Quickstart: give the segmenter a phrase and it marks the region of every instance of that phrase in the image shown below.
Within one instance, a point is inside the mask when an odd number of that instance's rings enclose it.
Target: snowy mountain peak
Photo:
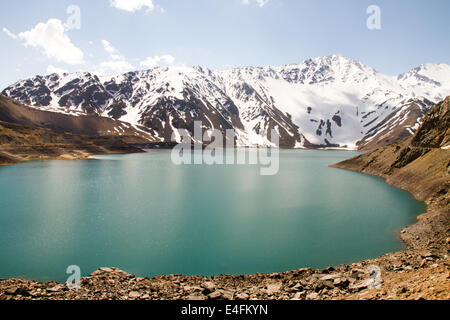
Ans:
[[[415,96],[425,96],[432,100],[437,102],[442,100],[448,95],[446,94],[450,89],[450,65],[444,64],[435,64],[427,63],[419,66],[406,73],[399,75],[397,79],[401,86],[407,90],[410,95]]]
[[[437,64],[427,63],[419,66],[420,67],[415,68],[408,72],[400,75],[398,77],[399,80],[404,80],[413,79],[417,81],[432,81],[436,84],[438,83],[443,86],[448,86],[450,81],[448,77],[450,70],[450,65],[444,64]]]
[[[339,82],[355,82],[360,83],[376,75],[378,73],[373,69],[357,61],[356,61],[337,54],[312,59],[308,59],[297,65],[289,65],[278,68],[278,70],[284,79],[288,81],[304,84],[313,84]]]
[[[450,65],[425,64],[397,77],[386,76],[363,63],[335,54],[280,67],[245,67],[219,71],[201,67],[162,67],[105,77],[86,72],[70,74],[53,74],[43,77],[39,76],[21,81],[5,89],[4,94],[34,107],[63,113],[72,112],[102,115],[127,122],[139,128],[144,127],[156,140],[169,141],[176,129],[186,129],[192,132],[194,121],[201,120],[205,127],[223,130],[233,127],[238,131],[238,145],[264,145],[269,143],[263,133],[273,129],[280,133],[282,147],[342,147],[353,148],[384,143],[413,134],[420,124],[424,115],[432,105],[450,95]]]

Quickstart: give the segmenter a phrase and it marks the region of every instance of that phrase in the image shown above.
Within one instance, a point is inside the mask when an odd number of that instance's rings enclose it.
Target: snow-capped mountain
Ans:
[[[450,95],[450,65],[426,64],[397,77],[384,75],[361,63],[338,55],[332,55],[280,67],[249,67],[218,71],[197,67],[162,67],[115,76],[103,77],[88,73],[40,76],[21,81],[5,89],[3,94],[35,107],[58,112],[75,114],[92,113],[117,119],[145,129],[159,141],[169,141],[175,129],[186,129],[192,133],[194,121],[200,120],[205,127],[223,130],[234,128],[237,133],[239,145],[252,146],[270,144],[265,134],[274,128],[281,136],[281,145],[285,147],[338,147],[356,148],[388,143],[396,139],[412,135],[418,128],[424,116],[431,106]]]

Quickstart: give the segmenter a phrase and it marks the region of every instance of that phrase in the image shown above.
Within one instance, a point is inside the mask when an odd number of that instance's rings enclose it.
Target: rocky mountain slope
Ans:
[[[47,159],[80,159],[92,154],[127,153],[141,152],[139,148],[134,147],[130,144],[150,143],[144,131],[134,129],[129,125],[113,119],[90,115],[76,117],[69,115],[30,108],[0,94],[0,165],[17,163],[30,160]]]
[[[112,136],[94,137],[57,132],[50,129],[26,126],[0,121],[0,165],[16,164],[24,161],[50,159],[66,160],[83,159],[92,154],[117,154],[142,152],[139,148],[133,147],[121,138]]]
[[[449,207],[450,199],[448,192],[450,185],[450,95],[445,100],[433,107],[413,137],[372,151],[355,158],[339,163],[335,167],[381,176],[391,183],[410,192],[419,200],[440,205],[447,210],[447,218],[450,219]]]
[[[137,142],[150,142],[154,140],[149,133],[148,134],[142,126],[141,129],[134,127],[127,123],[113,119],[96,115],[83,114],[76,116],[70,113],[67,114],[42,110],[26,106],[13,99],[0,94],[0,121],[26,126],[47,128],[57,132],[68,132],[79,135],[98,136],[109,136],[126,137],[130,140],[134,140]]]
[[[244,146],[270,145],[266,133],[273,129],[280,133],[282,147],[300,148],[315,147],[373,148],[414,134],[431,106],[450,94],[450,65],[426,64],[397,77],[386,76],[359,62],[337,55],[307,60],[299,64],[276,67],[250,67],[219,71],[211,70],[200,67],[161,67],[114,76],[98,76],[87,72],[71,74],[39,76],[21,81],[4,89],[3,94],[36,108],[79,116],[87,114],[95,114],[129,123],[135,127],[144,127],[156,141],[170,141],[175,129],[187,129],[193,134],[193,121],[202,121],[204,128],[212,128],[224,131],[233,128],[237,133],[237,145]]]

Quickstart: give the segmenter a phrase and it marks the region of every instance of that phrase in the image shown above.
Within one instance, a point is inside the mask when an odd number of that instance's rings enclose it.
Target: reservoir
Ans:
[[[160,150],[139,154],[96,156],[96,160],[64,161],[36,161],[13,166],[0,167],[0,278],[23,278],[42,281],[54,280],[63,282],[67,279],[66,270],[69,265],[79,265],[84,277],[100,267],[116,267],[138,276],[149,276],[173,274],[196,275],[245,274],[281,272],[306,267],[320,268],[372,258],[404,248],[398,237],[399,229],[415,223],[417,215],[424,212],[425,204],[417,201],[408,193],[386,184],[381,178],[332,168],[328,166],[355,156],[356,152],[334,151],[280,150],[279,174],[271,176],[262,176],[258,165],[174,165],[169,151]]]

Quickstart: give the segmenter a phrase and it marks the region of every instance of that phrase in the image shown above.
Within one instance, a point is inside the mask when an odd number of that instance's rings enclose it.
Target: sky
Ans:
[[[450,18],[450,0],[220,0],[16,0],[3,3],[0,13],[0,43],[1,89],[17,81],[36,75],[43,75],[55,72],[69,72],[88,71],[100,74],[116,74],[166,65],[183,66],[199,65],[213,69],[224,69],[242,66],[276,66],[301,62],[307,59],[333,54],[340,54],[362,62],[385,74],[396,75],[410,70],[424,63],[450,63]],[[367,10],[374,4],[380,11]]]

